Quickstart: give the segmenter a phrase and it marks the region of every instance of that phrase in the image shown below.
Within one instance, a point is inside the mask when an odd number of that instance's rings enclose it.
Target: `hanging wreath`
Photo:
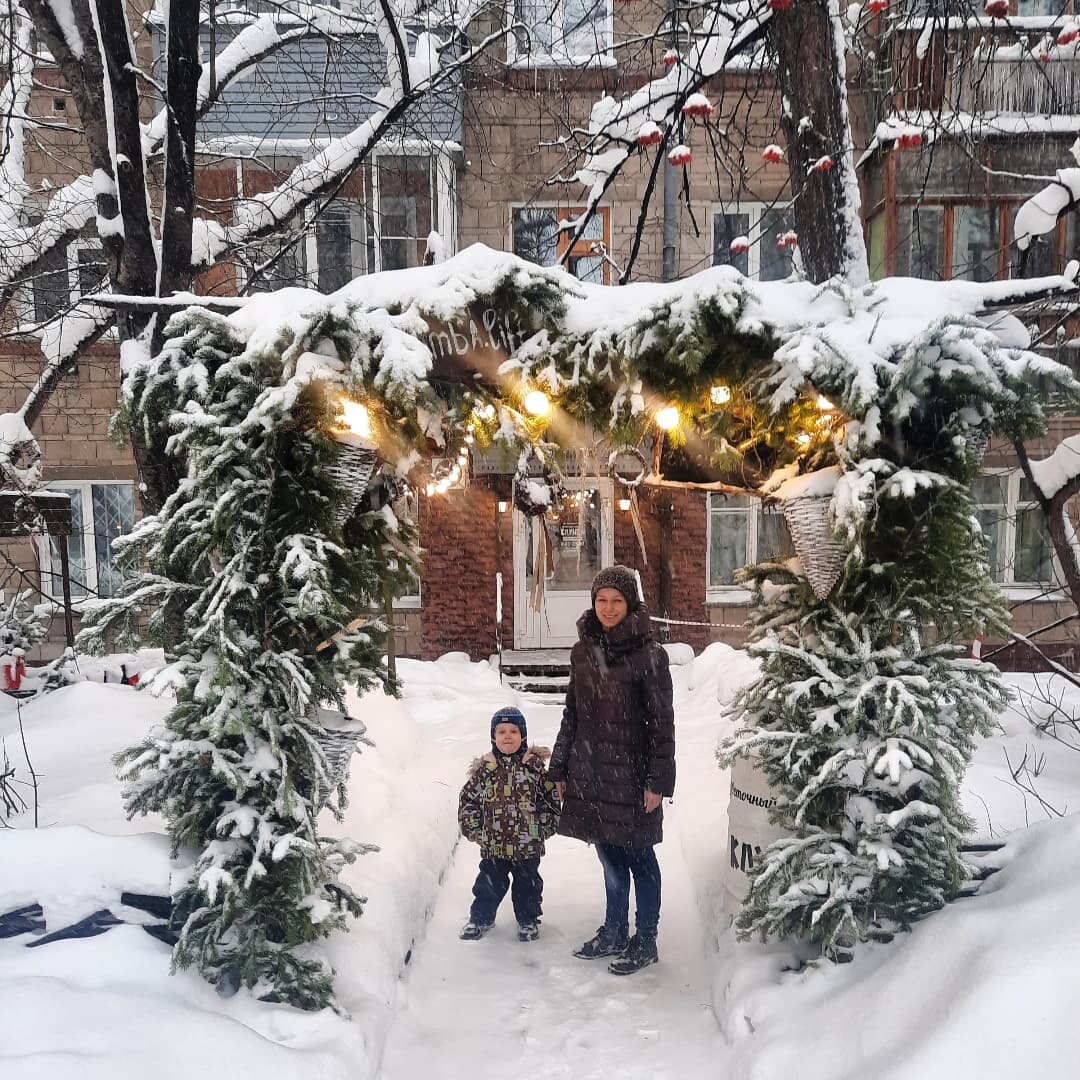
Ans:
[[[635,447],[625,446],[612,452],[608,460],[608,470],[611,476],[626,488],[630,504],[629,508],[644,566],[648,566],[648,557],[642,529],[636,490],[642,483],[648,471],[648,466],[644,455]]]
[[[610,475],[625,487],[630,489],[638,487],[642,482],[648,470],[648,466],[645,457],[637,448],[626,446],[615,450],[610,455],[608,461],[608,470]]]

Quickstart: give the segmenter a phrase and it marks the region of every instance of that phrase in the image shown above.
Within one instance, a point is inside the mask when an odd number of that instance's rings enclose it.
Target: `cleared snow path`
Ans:
[[[610,975],[606,961],[583,961],[572,956],[572,948],[593,933],[603,919],[603,885],[600,865],[592,847],[560,837],[553,838],[540,868],[545,881],[544,916],[539,941],[519,943],[509,895],[500,909],[496,926],[481,942],[460,942],[458,932],[467,919],[479,856],[477,847],[462,840],[445,879],[430,923],[399,989],[398,1010],[386,1047],[380,1072],[381,1080],[478,1080],[513,1077],[517,1080],[677,1080],[716,1077],[729,1050],[718,1030],[711,1004],[706,940],[680,838],[680,809],[694,818],[695,797],[683,789],[685,797],[665,806],[665,841],[657,849],[663,876],[663,902],[659,943],[661,963],[629,978]],[[558,709],[526,705],[532,743],[550,743],[558,722]],[[714,784],[718,775],[713,764],[707,774]]]

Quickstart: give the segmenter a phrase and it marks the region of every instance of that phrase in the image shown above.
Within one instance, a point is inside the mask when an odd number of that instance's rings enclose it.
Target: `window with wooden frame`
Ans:
[[[1012,243],[1013,221],[1021,200],[998,200],[990,203],[897,203],[896,208],[896,237],[891,261],[893,274],[930,280],[953,279],[984,281],[1005,279],[1017,273],[1018,252]],[[1027,278],[1051,275],[1060,272],[1063,263],[1080,252],[1080,234],[1070,214],[1050,233],[1033,241],[1022,275]]]
[[[520,257],[543,266],[556,265],[563,262],[567,270],[580,280],[598,284],[610,284],[610,208],[600,207],[592,215],[581,238],[569,249],[572,230],[559,231],[559,223],[577,218],[584,212],[584,207],[566,207],[530,204],[511,208],[511,240],[513,252]]]

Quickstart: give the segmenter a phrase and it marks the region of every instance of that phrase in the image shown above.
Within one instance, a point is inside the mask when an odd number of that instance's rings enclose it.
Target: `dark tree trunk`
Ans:
[[[164,190],[161,231],[161,255],[162,265],[159,295],[166,296],[174,292],[190,289],[192,281],[192,221],[195,202],[194,165],[198,86],[201,70],[199,59],[199,0],[171,0],[169,7],[167,70],[168,125],[166,138]]]
[[[839,10],[833,11],[829,0],[795,0],[791,7],[774,12],[770,21],[770,37],[778,58],[778,77],[782,96],[781,125],[786,139],[798,246],[805,273],[812,282],[819,283],[840,275],[852,284],[862,284],[869,278],[861,229],[858,189],[854,172]],[[825,158],[831,159],[831,167],[813,168]]]

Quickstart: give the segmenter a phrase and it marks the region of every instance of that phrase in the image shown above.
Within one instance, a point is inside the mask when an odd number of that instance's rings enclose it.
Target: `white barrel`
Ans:
[[[768,845],[789,834],[769,821],[769,810],[776,802],[775,794],[760,766],[757,756],[739,756],[731,768],[727,844],[723,859],[721,877],[723,910],[734,918],[749,891],[750,873],[755,860]]]

